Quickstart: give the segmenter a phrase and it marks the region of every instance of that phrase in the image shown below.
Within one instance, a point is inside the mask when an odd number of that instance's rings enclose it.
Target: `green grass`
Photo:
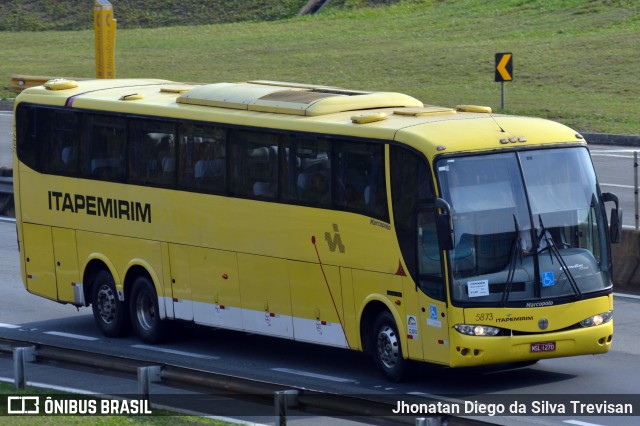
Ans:
[[[500,111],[500,83],[494,83],[494,53],[514,52],[514,81],[506,83],[505,112],[545,117],[562,122],[582,132],[640,134],[640,104],[637,78],[640,73],[640,2],[632,0],[429,0],[398,3],[390,6],[360,7],[362,1],[346,0],[325,8],[318,15],[272,21],[119,30],[116,43],[116,77],[152,77],[183,81],[211,82],[268,79],[333,85],[355,89],[400,91],[416,97],[426,103],[447,106],[462,104],[490,105],[495,111]],[[89,77],[95,76],[93,31],[0,32],[0,97],[12,96],[8,88],[11,74]],[[118,7],[114,5],[115,18],[120,19]]]
[[[143,426],[149,425],[160,426],[230,426],[234,424],[197,416],[173,415],[169,412],[161,410],[153,409],[154,415],[92,416],[38,415],[15,415],[7,416],[7,396],[38,395],[42,397],[61,393],[42,389],[30,389],[16,390],[15,386],[0,382],[0,423],[15,426],[30,426],[34,424],[41,426],[59,426],[76,425],[83,426],[89,423],[93,425],[108,426],[138,425]]]
[[[221,0],[204,2],[200,0],[155,0],[151,2],[140,0],[111,0],[114,9],[119,28],[149,28],[180,25],[197,25],[217,23],[245,21],[269,21],[296,16],[308,0]],[[0,31],[34,31],[91,29],[93,25],[93,1],[81,0],[5,0],[0,3]]]

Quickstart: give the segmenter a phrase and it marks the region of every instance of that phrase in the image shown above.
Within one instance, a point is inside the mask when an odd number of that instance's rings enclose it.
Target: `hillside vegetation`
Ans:
[[[498,52],[514,53],[514,81],[506,83],[505,112],[552,118],[584,132],[640,134],[640,91],[637,80],[640,73],[640,2],[633,0],[444,0],[400,1],[331,0],[317,15],[295,17],[306,1],[224,1],[207,3],[224,5],[228,16],[242,16],[241,22],[196,24],[194,17],[185,22],[165,20],[170,27],[146,28],[125,5],[152,4],[157,11],[172,10],[171,15],[205,16],[204,12],[193,14],[194,5],[205,2],[160,0],[153,2],[111,1],[118,24],[116,47],[116,77],[151,77],[182,81],[214,82],[265,79],[333,85],[355,89],[400,91],[436,105],[479,104],[500,110],[500,83],[494,83],[494,55]],[[0,32],[0,97],[10,97],[9,81],[12,74],[82,77],[95,76],[93,30],[83,29],[74,31]],[[23,5],[81,3],[74,1],[11,1],[1,3]],[[84,1],[73,10],[91,20],[92,2]],[[272,11],[286,9],[290,11],[279,15]]]
[[[220,1],[184,0],[155,0],[151,2],[142,0],[112,0],[111,3],[120,28],[150,28],[183,25],[200,25],[247,21],[267,21],[295,17],[308,0],[224,0]],[[93,0],[5,0],[0,3],[0,31],[82,30],[93,28]]]

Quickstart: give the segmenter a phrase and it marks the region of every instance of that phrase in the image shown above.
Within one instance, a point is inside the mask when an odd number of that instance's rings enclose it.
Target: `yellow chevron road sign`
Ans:
[[[513,53],[496,53],[495,58],[495,82],[512,81],[513,79]]]

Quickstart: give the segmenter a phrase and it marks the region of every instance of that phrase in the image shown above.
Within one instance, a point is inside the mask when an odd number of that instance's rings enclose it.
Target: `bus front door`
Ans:
[[[448,364],[450,355],[449,336],[449,324],[447,316],[447,307],[445,302],[434,299],[421,292],[419,294],[419,300],[421,316],[421,334],[423,345],[424,358],[426,361],[441,364]]]

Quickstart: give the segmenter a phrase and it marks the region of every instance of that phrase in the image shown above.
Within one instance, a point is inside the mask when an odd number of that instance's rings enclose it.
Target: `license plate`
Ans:
[[[552,352],[556,350],[556,342],[552,341],[550,342],[541,342],[531,343],[530,346],[530,352],[534,353],[539,352]]]

